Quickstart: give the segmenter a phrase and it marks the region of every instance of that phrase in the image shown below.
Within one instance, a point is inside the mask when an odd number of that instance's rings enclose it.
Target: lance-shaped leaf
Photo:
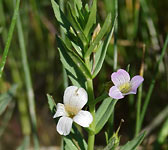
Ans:
[[[57,36],[58,46],[61,52],[64,51],[71,59],[72,60],[68,60],[67,59],[68,63],[74,62],[74,64],[78,67],[76,68],[74,69],[77,69],[78,68],[81,72],[86,78],[92,78],[92,76],[90,72],[83,61],[75,52],[71,50],[67,47],[66,46],[62,39],[58,37]],[[72,72],[73,75],[75,75],[74,72],[73,72],[70,70],[75,66],[71,66],[72,68],[70,69],[67,68],[70,72]],[[67,64],[66,66],[63,66],[66,68]]]
[[[81,43],[81,42],[85,43],[85,40],[88,40],[86,39],[81,35],[85,35],[83,34],[77,30],[77,32],[75,29],[73,25],[76,25],[74,24],[72,25],[70,21],[67,18],[57,3],[53,0],[51,0],[52,5],[54,12],[55,16],[57,20],[60,25],[60,27],[65,34],[69,39],[65,39],[67,40],[72,39],[70,40],[77,41],[79,42],[77,43]]]
[[[108,120],[114,110],[114,107],[117,101],[118,100],[115,100],[110,97],[109,97],[105,99],[98,109],[96,113],[95,119],[96,121],[95,125],[96,125],[95,133],[97,134],[104,126]]]
[[[47,95],[47,96],[49,108],[52,114],[55,114],[56,108],[56,104],[53,98],[53,97],[48,94]]]
[[[97,75],[101,68],[103,64],[106,54],[108,46],[113,34],[114,28],[116,21],[116,20],[115,18],[114,24],[110,32],[107,36],[105,40],[106,41],[102,41],[104,42],[100,45],[100,47],[96,53],[95,58],[95,67],[93,75],[93,78]]]
[[[85,86],[86,79],[84,75],[81,72],[77,66],[73,61],[70,56],[65,52],[67,51],[62,50],[62,52],[59,48],[60,57],[61,61],[65,68],[68,76],[72,82],[74,86],[75,85],[79,87],[80,87],[80,86],[84,88]]]
[[[57,37],[58,47],[58,48],[60,55],[60,59],[65,68],[68,75],[68,76],[74,85],[85,88],[86,78],[81,70],[70,56],[67,51],[70,51],[65,46],[63,42],[60,38]],[[79,63],[78,65],[80,65]],[[87,69],[86,67],[85,69]]]
[[[68,53],[72,59],[76,64],[86,78],[92,78],[92,76],[90,72],[85,65],[81,58],[72,51],[68,51]]]
[[[8,91],[0,96],[0,115],[4,112],[7,107],[15,95],[16,93],[17,85],[13,85]]]
[[[77,6],[76,9],[78,13],[78,20],[83,30],[84,30],[85,25],[86,21],[85,20],[87,19],[88,15],[86,9],[85,11],[83,7],[83,9],[79,9]],[[86,15],[85,16],[85,14],[86,14]],[[85,36],[86,36],[86,35],[85,34]]]
[[[79,150],[76,146],[72,141],[70,138],[67,137],[69,136],[65,136],[64,138],[65,144],[64,149],[67,150]]]
[[[76,16],[72,6],[69,2],[67,2],[68,12],[70,20],[70,21],[72,25],[75,30],[76,34],[80,39],[83,43],[85,46],[88,42],[88,41],[84,33],[83,32],[82,28],[77,19],[77,16]]]
[[[106,19],[104,24],[103,25],[103,26],[100,31],[98,35],[97,35],[95,39],[91,44],[89,48],[85,53],[85,58],[89,57],[90,55],[98,44],[99,44],[100,41],[109,29],[111,22],[111,14],[109,14]]]
[[[76,140],[78,145],[79,145],[80,149],[85,150],[87,150],[87,144],[85,140],[81,134],[78,130],[76,126],[74,124],[72,127],[72,131],[71,132],[72,138]]]
[[[68,31],[69,32],[71,25],[69,21],[68,21],[66,17],[61,10],[58,4],[53,0],[51,0],[52,5],[54,12],[55,16],[57,20],[61,26],[61,27],[63,30],[66,35]]]
[[[79,150],[79,149],[82,150],[87,150],[87,144],[83,137],[76,127],[74,126],[76,125],[72,125],[72,127],[71,132],[68,136],[64,137],[65,145],[65,149],[70,150],[72,149],[73,150],[77,148]]]
[[[141,134],[132,140],[128,142],[123,146],[120,147],[120,150],[135,150],[135,148],[139,145],[140,145],[143,140],[145,136],[145,132]]]
[[[89,33],[89,32],[92,27],[96,22],[96,18],[97,6],[97,0],[93,0],[93,2],[89,17],[86,25],[84,31],[85,36],[87,37]]]
[[[115,150],[116,148],[117,146],[118,148],[119,143],[120,142],[116,140],[114,136],[111,140],[103,150]]]
[[[72,12],[73,16],[76,16],[74,17],[79,18],[79,12],[80,12],[82,8],[82,4],[80,0],[79,1],[77,0],[73,0],[71,1],[72,0],[68,1],[68,4],[69,2],[72,8]]]
[[[72,83],[72,85],[74,85],[78,87],[81,87],[86,88],[86,84],[87,85],[85,77],[84,78],[81,74],[81,77],[76,77],[72,75],[72,73],[67,70],[66,71],[68,76]]]
[[[82,8],[82,1],[80,0],[74,0],[74,2],[77,6],[80,11]]]
[[[72,45],[76,51],[80,56],[81,57],[83,57],[82,50],[80,47],[81,46],[79,46],[72,41],[71,42]]]

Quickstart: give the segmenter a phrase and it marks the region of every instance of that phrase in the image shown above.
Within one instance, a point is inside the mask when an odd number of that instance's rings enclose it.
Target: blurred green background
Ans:
[[[20,29],[17,22],[15,28],[7,60],[2,78],[0,80],[0,94],[4,93],[14,84],[18,85],[16,92],[13,96],[13,100],[9,104],[7,108],[0,117],[0,149],[5,150],[13,150],[20,145],[22,140],[25,135],[29,134],[30,127],[29,122],[30,118],[27,112],[29,111],[28,102],[27,79],[25,75],[24,61],[24,57],[21,49],[23,48],[21,44],[24,42],[34,95],[37,120],[37,131],[39,138],[40,145],[45,146],[60,145],[61,139],[55,129],[55,123],[49,110],[47,102],[46,93],[50,93],[54,98],[56,102],[62,102],[62,98],[64,89],[63,72],[62,65],[60,61],[55,38],[56,34],[60,35],[60,29],[56,21],[50,1],[46,0],[22,0],[20,4],[20,23],[22,26]],[[143,84],[142,101],[143,102],[149,88],[151,80],[155,73],[154,69],[161,52],[168,30],[168,1],[164,0],[160,1],[156,0],[118,0],[118,33],[117,37],[118,59],[118,64],[117,68],[121,68],[126,69],[129,63],[131,76],[139,74],[142,61],[144,62],[144,76],[145,80]],[[157,121],[156,116],[164,114],[160,113],[165,109],[168,104],[167,98],[168,94],[168,51],[167,50],[164,58],[159,67],[155,85],[148,107],[142,129],[151,124],[155,118],[158,124],[149,134],[142,144],[145,149],[166,150],[168,147],[168,138],[160,139],[162,135],[161,132],[163,127],[168,134],[168,124],[165,117],[161,120]],[[115,122],[114,129],[117,129],[121,119],[125,120],[121,127],[120,133],[121,137],[121,145],[134,136],[135,129],[136,107],[137,95],[131,95],[122,100],[117,103],[115,111]],[[0,59],[2,56],[14,10],[14,5],[15,1],[11,0],[0,0]],[[113,70],[113,38],[108,49],[107,55],[102,70],[94,81],[95,95],[97,96],[107,87],[107,83],[111,81],[110,77]],[[97,23],[103,24],[108,12],[112,11],[113,16],[113,0],[98,0],[98,4]],[[105,145],[105,140],[103,130],[96,138],[96,145]],[[20,43],[19,38],[21,38],[21,28],[23,31],[24,40]],[[146,44],[144,60],[143,59],[143,45]],[[91,1],[83,0],[83,4],[87,3],[91,4]],[[66,8],[66,0],[65,1]]]

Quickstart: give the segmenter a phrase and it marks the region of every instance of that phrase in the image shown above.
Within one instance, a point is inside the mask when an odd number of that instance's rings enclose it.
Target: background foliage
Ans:
[[[39,1],[20,1],[19,18],[16,22],[12,21],[12,17],[14,13],[15,5],[15,1],[7,0],[0,0],[0,57],[2,58],[6,43],[9,38],[8,34],[11,30],[11,22],[16,23],[14,30],[12,39],[4,71],[0,80],[0,107],[5,109],[0,109],[0,149],[16,149],[22,142],[24,147],[24,141],[28,141],[38,146],[36,138],[36,132],[38,134],[40,145],[48,146],[55,145],[60,145],[60,139],[55,129],[55,124],[48,108],[46,93],[52,94],[56,102],[61,102],[65,84],[64,79],[64,71],[61,65],[58,49],[57,50],[56,35],[62,34],[58,25],[55,19],[53,10],[50,1],[43,0]],[[151,96],[143,124],[142,129],[146,127],[150,131],[142,145],[147,149],[161,149],[166,150],[168,146],[167,135],[163,135],[168,129],[167,121],[164,116],[167,112],[168,69],[168,57],[166,52],[163,59],[156,70],[155,65],[159,58],[168,30],[168,2],[165,0],[160,1],[154,0],[120,0],[118,3],[118,29],[117,38],[118,60],[118,68],[126,68],[130,63],[130,72],[132,76],[140,72],[142,60],[144,61],[144,75],[145,81],[143,85],[142,100],[142,105],[147,94],[149,88],[152,82],[153,77],[157,71],[156,81],[154,89]],[[121,127],[119,134],[121,137],[121,145],[134,137],[135,130],[136,110],[137,96],[132,95],[118,102],[115,111],[115,130],[117,129],[121,119],[125,120]],[[108,90],[108,83],[110,80],[110,76],[113,71],[114,61],[114,42],[113,37],[109,46],[103,67],[94,81],[94,85],[96,90],[95,95],[98,96],[104,89]],[[114,15],[114,7],[113,0],[98,0],[98,8],[97,19],[101,26],[104,22],[108,12],[112,11],[112,15]],[[96,145],[106,145],[103,131],[96,137]],[[143,44],[146,44],[144,60],[143,59]],[[154,122],[155,120],[156,127],[151,126]],[[30,134],[34,140],[30,141]],[[89,1],[83,1],[84,4]],[[6,97],[4,105],[4,97]]]

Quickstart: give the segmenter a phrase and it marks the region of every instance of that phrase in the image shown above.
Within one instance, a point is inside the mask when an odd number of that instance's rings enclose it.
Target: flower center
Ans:
[[[127,93],[131,91],[131,85],[128,81],[127,83],[125,83],[119,86],[119,90],[123,93],[125,93],[123,94]]]
[[[80,110],[77,108],[67,105],[66,104],[65,109],[67,113],[68,117],[73,118],[76,114],[77,116],[77,114]]]

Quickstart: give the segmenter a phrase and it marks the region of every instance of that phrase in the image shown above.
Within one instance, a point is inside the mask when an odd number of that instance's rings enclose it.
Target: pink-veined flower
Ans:
[[[60,117],[60,118],[56,127],[56,129],[60,135],[65,135],[65,136],[69,134],[72,127],[72,125],[73,121],[83,127],[89,127],[89,126],[93,120],[93,118],[90,112],[82,110],[81,110],[87,102],[88,100],[88,95],[85,89],[76,87],[77,86],[70,86],[65,89],[65,90],[63,98],[63,103],[65,104],[58,103],[56,107],[57,109],[55,114],[53,118]]]
[[[118,69],[120,70],[116,70],[118,71],[113,73],[112,72],[111,79],[114,84],[115,85],[111,87],[109,91],[109,96],[115,99],[120,99],[124,98],[125,95],[132,94],[136,94],[137,90],[137,89],[144,80],[142,76],[137,75],[135,76],[130,80],[130,75],[125,70],[121,69]]]

